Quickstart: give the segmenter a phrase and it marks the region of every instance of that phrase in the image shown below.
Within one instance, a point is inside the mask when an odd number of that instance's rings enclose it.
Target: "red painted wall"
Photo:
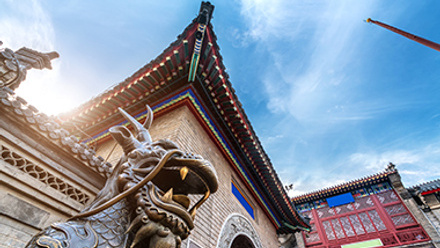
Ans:
[[[357,197],[354,203],[352,203],[330,208],[326,205],[322,207],[300,213],[311,218],[312,231],[309,233],[303,233],[306,247],[329,248],[339,247],[342,245],[380,238],[385,247],[395,247],[403,245],[421,242],[428,241],[429,237],[420,225],[416,221],[394,190],[387,190],[380,193]]]

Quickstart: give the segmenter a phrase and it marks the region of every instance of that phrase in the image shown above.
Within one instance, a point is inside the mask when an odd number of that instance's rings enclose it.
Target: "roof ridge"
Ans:
[[[423,186],[428,186],[426,185],[432,184],[438,182],[440,183],[440,178],[436,178],[438,179],[435,179],[428,181],[420,183],[410,187],[409,189],[417,189]]]
[[[49,117],[40,111],[32,105],[29,105],[24,99],[17,95],[12,90],[7,87],[0,87],[0,96],[1,102],[0,107],[8,110],[19,118],[21,117],[31,127],[46,137],[61,148],[73,155],[83,162],[90,168],[106,178],[111,174],[112,169],[112,165],[104,160],[101,156],[95,156],[95,151],[83,143],[79,142],[78,138],[72,135],[55,121],[53,117]]]
[[[291,198],[292,201],[298,200],[304,198],[308,196],[312,196],[318,194],[323,194],[334,189],[339,188],[353,184],[363,181],[368,180],[375,177],[387,175],[395,173],[398,171],[394,168],[390,169],[389,166],[381,172],[379,172],[356,179],[355,179],[331,186],[326,187],[322,189],[315,190],[308,193],[306,193]]]

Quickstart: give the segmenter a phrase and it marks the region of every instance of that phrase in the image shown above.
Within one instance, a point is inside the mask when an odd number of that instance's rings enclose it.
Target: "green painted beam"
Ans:
[[[218,75],[218,77],[213,81],[212,85],[215,86],[223,79],[223,76],[222,75]]]
[[[209,63],[206,69],[207,72],[209,72],[214,64],[214,62],[215,62],[217,58],[214,54],[211,58]]]
[[[341,248],[366,248],[379,247],[383,246],[383,244],[380,239],[373,239],[375,240],[371,240],[360,242],[344,245],[341,246]]]
[[[138,88],[138,91],[142,92],[143,91],[147,89],[145,85],[145,81],[142,79],[138,80],[134,83],[134,86]]]
[[[149,90],[148,89],[152,87],[152,86],[149,81],[148,82],[144,76],[139,82],[140,82],[140,86],[141,84],[145,89]]]
[[[215,67],[211,72],[209,75],[209,78],[213,79],[214,77],[218,72],[220,68],[217,66],[215,66]]]
[[[203,59],[206,60],[207,56],[208,58],[209,52],[210,52],[212,47],[212,43],[210,42],[209,41],[206,47],[203,55]]]
[[[177,66],[181,65],[182,62],[181,61],[180,55],[178,50],[174,50],[174,52],[173,52],[176,59],[177,65]]]
[[[172,62],[170,57],[167,57],[166,60],[167,65],[169,66],[170,70],[174,70],[175,67],[174,66]]]
[[[161,80],[164,80],[164,77],[160,71],[161,70],[159,70],[156,68],[154,68],[153,71],[157,77]]]
[[[189,52],[188,41],[186,40],[183,41],[184,49],[185,55],[184,53],[185,58],[188,58],[189,56]]]
[[[165,64],[166,63],[160,63],[160,66],[165,73],[165,76],[171,75],[171,74]]]
[[[154,85],[159,85],[159,81],[158,83],[157,81],[152,75],[148,73],[146,76],[147,81],[153,86]]]

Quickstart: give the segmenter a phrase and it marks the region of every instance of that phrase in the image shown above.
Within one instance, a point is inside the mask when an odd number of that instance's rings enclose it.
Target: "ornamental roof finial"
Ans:
[[[202,2],[200,9],[199,14],[197,18],[197,22],[200,23],[207,25],[208,25],[212,17],[212,16],[214,9],[214,5],[212,5],[209,1],[207,2]]]
[[[397,165],[395,165],[391,162],[390,161],[386,169],[384,170],[387,172],[395,172],[397,171],[396,166]]]
[[[196,19],[197,30],[194,35],[195,39],[194,49],[191,60],[190,67],[188,75],[188,82],[194,82],[197,72],[197,70],[200,58],[200,51],[201,51],[206,30],[209,25],[212,14],[215,7],[209,2],[202,2],[199,13],[198,17]]]
[[[15,90],[19,86],[21,82],[25,80],[27,70],[32,68],[39,69],[47,68],[48,69],[52,69],[51,60],[60,56],[57,52],[41,53],[37,51],[24,47],[15,52],[8,48],[0,48],[0,87],[6,86],[13,90]],[[0,40],[0,46],[3,44]]]

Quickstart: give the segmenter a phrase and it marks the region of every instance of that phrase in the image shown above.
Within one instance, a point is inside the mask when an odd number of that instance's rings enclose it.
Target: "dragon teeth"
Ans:
[[[189,170],[186,166],[180,169],[180,174],[182,181],[185,180],[186,177],[188,173]]]
[[[165,202],[170,202],[172,201],[173,193],[173,188],[171,188],[162,196],[162,200]]]

